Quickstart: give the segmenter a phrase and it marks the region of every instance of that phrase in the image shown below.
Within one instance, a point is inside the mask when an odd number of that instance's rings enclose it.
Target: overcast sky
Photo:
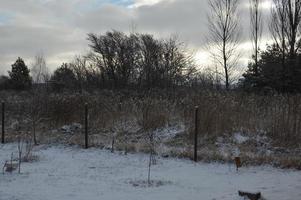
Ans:
[[[59,66],[63,62],[70,62],[75,55],[84,54],[89,51],[87,37],[87,33],[103,33],[112,29],[129,32],[135,27],[135,31],[151,33],[158,37],[166,37],[177,34],[181,41],[186,43],[188,48],[196,52],[196,56],[200,64],[208,63],[208,58],[202,47],[206,41],[204,38],[207,33],[206,16],[208,6],[206,0],[0,0],[0,73],[4,73],[11,68],[11,64],[19,57],[23,57],[29,68],[33,58],[37,53],[42,52],[46,58],[47,64],[52,70]],[[245,52],[243,60],[247,60],[251,56],[247,53],[250,48],[248,41],[248,21],[249,17],[248,0],[241,0],[240,10],[241,15],[243,38],[240,48]],[[265,20],[267,20],[270,6],[269,0],[263,0],[264,3],[262,8],[265,14]]]

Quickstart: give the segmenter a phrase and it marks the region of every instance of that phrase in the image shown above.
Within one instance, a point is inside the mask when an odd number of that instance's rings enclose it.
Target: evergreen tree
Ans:
[[[69,68],[68,64],[64,63],[57,69],[56,69],[52,77],[51,76],[51,81],[55,83],[55,88],[53,89],[57,90],[63,88],[67,88],[71,89],[75,87],[77,82],[76,77],[73,71]]]
[[[255,73],[255,63],[250,63],[246,72],[243,76],[244,77],[241,81],[241,84],[244,89],[248,91],[252,91],[273,90],[279,92],[290,93],[301,92],[301,72],[300,67],[301,55],[297,53],[295,58],[290,58],[288,54],[285,57],[285,61],[284,66],[282,61],[283,59],[282,50],[276,45],[269,46],[265,51],[261,52],[260,57],[258,64],[258,74]]]
[[[32,80],[29,73],[30,73],[30,71],[23,60],[20,56],[12,66],[12,70],[8,72],[10,77],[10,84],[12,88],[13,89],[20,90],[29,89],[31,86]]]

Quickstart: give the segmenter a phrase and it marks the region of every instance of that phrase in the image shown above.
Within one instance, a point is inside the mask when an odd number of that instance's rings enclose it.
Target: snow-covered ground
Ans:
[[[238,190],[244,190],[252,192],[261,191],[264,197],[269,200],[293,200],[300,199],[301,195],[301,172],[297,171],[276,169],[269,166],[242,168],[238,173],[233,165],[194,163],[188,160],[165,158],[158,158],[157,165],[152,167],[152,180],[162,181],[163,185],[156,187],[151,187],[133,186],[137,183],[147,180],[147,170],[148,156],[144,154],[132,154],[124,155],[121,153],[112,153],[106,150],[101,150],[92,148],[87,150],[75,147],[54,146],[50,147],[40,146],[35,149],[34,154],[39,155],[39,161],[31,163],[23,163],[20,175],[15,172],[11,174],[8,173],[0,174],[0,200],[84,200],[155,200],[194,200],[198,199],[203,200],[233,200],[240,199],[237,194]],[[17,144],[7,144],[5,145],[0,145],[0,163],[3,163],[10,158],[11,152],[17,153]]]

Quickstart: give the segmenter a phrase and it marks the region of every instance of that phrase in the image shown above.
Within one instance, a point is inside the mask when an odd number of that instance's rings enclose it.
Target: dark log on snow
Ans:
[[[261,199],[261,194],[260,192],[256,193],[252,193],[240,191],[238,191],[239,196],[247,198],[250,200],[257,200]]]

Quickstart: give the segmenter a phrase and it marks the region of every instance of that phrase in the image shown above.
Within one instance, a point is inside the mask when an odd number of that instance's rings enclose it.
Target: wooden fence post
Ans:
[[[1,140],[3,145],[5,142],[5,104],[6,103],[2,102],[2,139]]]
[[[85,148],[88,149],[88,105],[89,104],[85,103]]]
[[[199,109],[197,105],[195,108],[195,126],[194,141],[194,161],[197,162],[197,156],[198,140],[198,127],[199,123],[198,114],[198,109]]]

